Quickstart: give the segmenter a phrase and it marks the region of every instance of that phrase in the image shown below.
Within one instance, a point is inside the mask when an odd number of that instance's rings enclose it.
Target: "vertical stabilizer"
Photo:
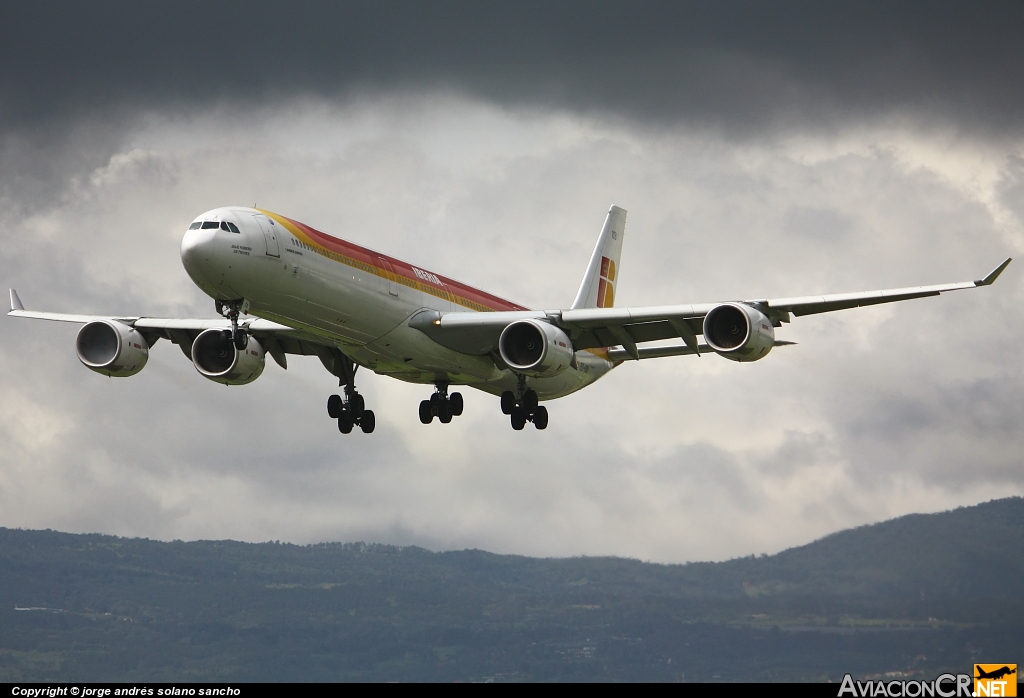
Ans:
[[[572,309],[604,307],[614,306],[615,290],[619,269],[619,263],[627,211],[613,204],[609,210],[602,230],[575,300],[572,305]]]

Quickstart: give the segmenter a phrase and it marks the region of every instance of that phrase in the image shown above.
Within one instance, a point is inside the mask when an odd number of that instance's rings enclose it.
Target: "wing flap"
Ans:
[[[608,349],[608,357],[610,361],[621,362],[633,358],[638,360],[687,355],[698,355],[703,352],[713,354],[714,350],[709,346],[705,344],[696,345],[692,347],[684,344],[680,345],[638,348],[638,356],[632,356],[628,350],[623,348]],[[774,347],[795,345],[795,342],[783,341],[775,341]]]
[[[621,345],[625,346],[619,330],[627,331],[629,339],[636,343],[641,343],[676,338],[688,343],[692,340],[696,347],[695,335],[702,332],[702,319],[716,304],[681,305],[628,308],[598,308],[561,311],[559,325],[568,330],[576,348],[583,349]]]

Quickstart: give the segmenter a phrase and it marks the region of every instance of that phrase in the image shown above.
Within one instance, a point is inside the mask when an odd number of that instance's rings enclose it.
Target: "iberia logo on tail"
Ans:
[[[613,307],[614,303],[614,296],[615,266],[615,262],[607,257],[602,256],[599,287],[597,301],[597,306],[601,308]]]

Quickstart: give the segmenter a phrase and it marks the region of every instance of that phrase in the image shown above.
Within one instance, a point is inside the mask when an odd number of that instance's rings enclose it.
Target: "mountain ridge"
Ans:
[[[667,565],[617,557],[535,558],[473,550],[432,552],[419,547],[358,543],[287,544],[226,541],[173,541],[0,528],[0,680],[140,680],[179,680],[184,675],[203,680],[485,680],[489,678],[548,680],[828,679],[850,670],[925,672],[942,668],[960,670],[985,646],[995,647],[1000,657],[1024,655],[1024,642],[1016,631],[1024,617],[1019,591],[1024,585],[1024,498],[1012,497],[934,514],[913,514],[835,533],[773,555]]]

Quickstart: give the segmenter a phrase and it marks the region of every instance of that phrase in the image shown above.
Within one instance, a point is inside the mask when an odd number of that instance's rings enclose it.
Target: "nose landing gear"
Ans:
[[[243,329],[239,328],[238,323],[239,314],[247,312],[249,305],[248,301],[242,299],[225,302],[219,300],[215,301],[215,305],[217,312],[229,320],[231,324],[230,335],[231,339],[236,350],[243,351],[246,347],[248,343],[248,333]]]
[[[423,400],[419,406],[419,418],[422,424],[430,424],[436,416],[440,422],[445,424],[450,423],[453,417],[459,416],[463,413],[464,403],[461,393],[455,392],[448,394],[448,383],[443,381],[435,382],[436,390],[428,400]]]
[[[548,423],[548,413],[546,407],[540,406],[538,396],[534,390],[526,387],[525,376],[519,375],[517,389],[519,397],[511,391],[504,391],[501,396],[501,409],[502,413],[510,416],[511,425],[514,430],[523,430],[527,421],[533,422],[534,426],[539,430],[547,429]]]

